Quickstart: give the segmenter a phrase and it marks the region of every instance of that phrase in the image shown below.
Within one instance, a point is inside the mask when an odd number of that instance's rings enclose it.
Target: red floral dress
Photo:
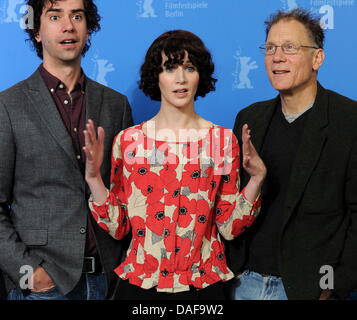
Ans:
[[[118,134],[113,143],[111,186],[106,202],[102,205],[98,205],[90,199],[89,203],[92,214],[99,225],[117,240],[126,236],[131,228],[132,238],[125,261],[114,270],[118,276],[146,289],[156,287],[157,291],[168,292],[179,292],[189,290],[189,286],[204,288],[216,282],[229,280],[234,276],[227,266],[224,246],[220,237],[230,240],[242,233],[244,229],[252,224],[260,209],[260,199],[253,204],[244,198],[244,191],[239,192],[239,146],[233,132],[215,124],[204,137],[194,142],[180,143],[153,140],[145,135],[140,124],[124,130]]]

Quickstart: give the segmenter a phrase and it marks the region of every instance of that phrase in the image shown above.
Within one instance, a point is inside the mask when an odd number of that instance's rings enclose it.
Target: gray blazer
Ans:
[[[25,265],[31,266],[35,269],[40,263],[53,279],[58,289],[65,295],[72,290],[81,276],[86,238],[87,219],[93,219],[90,215],[87,203],[89,193],[83,176],[77,163],[71,139],[59,114],[48,89],[37,70],[31,77],[0,93],[0,267],[5,275],[7,290],[18,286],[21,278],[20,268]],[[86,117],[106,129],[104,162],[101,171],[105,184],[109,186],[112,141],[118,132],[132,125],[131,109],[126,97],[117,92],[86,78]],[[117,277],[112,270],[119,264],[123,248],[122,242],[114,240],[93,222],[93,226],[99,253],[108,278],[108,294],[111,295]]]

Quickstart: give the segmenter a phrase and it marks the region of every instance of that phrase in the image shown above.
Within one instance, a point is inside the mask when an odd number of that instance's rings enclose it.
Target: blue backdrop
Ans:
[[[203,117],[221,125],[232,128],[235,116],[239,110],[256,101],[272,98],[276,93],[271,87],[266,77],[264,67],[264,58],[257,47],[265,42],[264,20],[273,12],[279,9],[287,10],[297,7],[308,8],[321,15],[321,22],[326,30],[326,59],[319,73],[319,79],[325,87],[357,100],[357,39],[355,35],[357,28],[357,0],[195,0],[96,0],[102,19],[102,30],[92,37],[92,46],[83,61],[83,69],[88,76],[127,95],[133,109],[134,119],[136,123],[146,120],[158,111],[159,103],[151,101],[140,92],[137,86],[139,69],[147,49],[154,39],[164,31],[180,28],[194,32],[202,38],[212,53],[216,67],[215,75],[218,80],[216,91],[197,101],[197,110]],[[25,43],[26,35],[19,19],[25,10],[24,0],[0,0],[0,35],[1,39],[0,62],[0,90],[3,90],[32,74],[41,61],[37,58],[29,43]]]

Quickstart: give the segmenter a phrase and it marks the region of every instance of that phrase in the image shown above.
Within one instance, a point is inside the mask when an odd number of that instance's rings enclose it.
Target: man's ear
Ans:
[[[37,42],[41,42],[41,38],[39,34],[39,32],[37,32],[35,36],[35,38]]]
[[[320,48],[315,51],[313,59],[313,70],[316,71],[320,68],[325,58],[324,51],[324,50]]]

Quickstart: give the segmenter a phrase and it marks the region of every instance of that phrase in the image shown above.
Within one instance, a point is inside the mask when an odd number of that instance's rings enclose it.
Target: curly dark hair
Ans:
[[[325,39],[324,30],[320,24],[320,18],[314,15],[309,11],[301,8],[297,8],[290,11],[286,12],[280,10],[275,13],[271,15],[267,21],[265,21],[266,29],[266,40],[271,27],[275,24],[282,20],[295,20],[303,24],[307,30],[310,38],[319,48],[323,49],[324,45],[324,37]]]
[[[203,97],[208,93],[215,90],[216,79],[212,77],[214,70],[214,66],[211,55],[201,39],[191,32],[183,30],[173,30],[164,33],[157,38],[151,45],[146,54],[144,63],[141,67],[141,78],[139,81],[139,88],[148,96],[153,100],[161,101],[161,94],[159,86],[159,74],[163,71],[162,64],[162,52],[169,58],[165,63],[165,67],[171,67],[175,65],[182,65],[185,54],[187,51],[189,60],[197,69],[199,73],[199,82],[196,94],[195,99],[199,96]]]
[[[34,47],[39,58],[43,60],[43,50],[42,43],[36,41],[36,37],[40,29],[40,18],[42,14],[44,6],[49,2],[53,5],[57,0],[27,0],[27,5],[31,7],[34,15],[33,20],[33,28],[26,28],[25,32],[26,31],[30,38],[26,41],[31,41],[33,46]],[[101,17],[99,16],[97,7],[93,0],[83,0],[85,15],[87,24],[87,28],[89,35],[90,35],[100,30],[100,21]],[[90,47],[91,43],[90,36],[82,51],[82,55],[83,57]]]

